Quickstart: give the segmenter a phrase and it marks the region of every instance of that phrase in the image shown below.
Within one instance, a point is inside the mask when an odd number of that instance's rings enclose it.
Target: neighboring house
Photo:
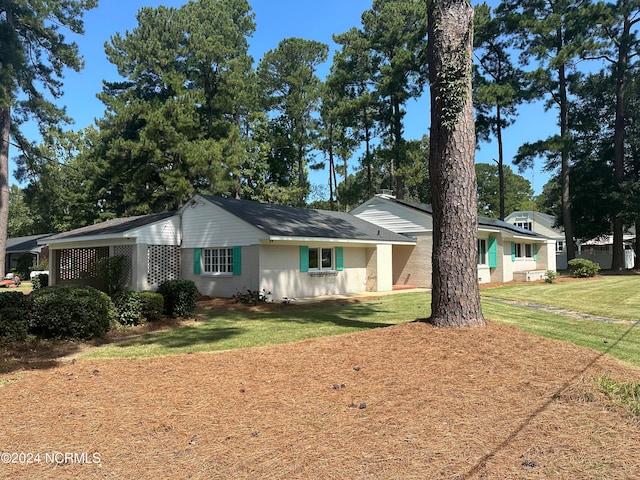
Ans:
[[[483,283],[494,282],[529,281],[543,279],[547,270],[556,270],[555,241],[526,229],[517,227],[509,223],[484,217],[478,217],[478,282]],[[398,285],[406,284],[421,287],[431,287],[431,260],[433,240],[433,229],[432,210],[430,205],[396,199],[392,195],[380,194],[351,211],[353,215],[392,231],[416,238],[416,246],[393,246],[393,282]]]
[[[556,263],[558,269],[563,270],[568,268],[564,229],[555,226],[556,222],[554,217],[545,213],[529,211],[516,211],[506,217],[505,221],[556,240]],[[612,235],[606,235],[598,238],[586,240],[576,240],[576,258],[584,258],[597,263],[604,269],[611,269],[613,239]],[[625,267],[629,269],[633,268],[635,256],[633,249],[634,231],[624,235]]]
[[[123,255],[129,259],[126,286],[133,290],[154,290],[165,280],[180,278],[194,280],[201,295],[229,297],[240,291],[263,289],[272,293],[273,298],[314,296],[392,290],[392,247],[397,246],[415,246],[415,240],[392,232],[345,213],[263,204],[256,202],[201,195],[196,195],[178,212],[113,220],[49,237],[51,284],[70,283],[97,283],[91,266],[100,258]]]
[[[7,239],[4,271],[9,272],[12,268],[16,268],[20,257],[25,254],[32,255],[32,260],[31,264],[33,267],[48,257],[48,248],[37,243],[52,234],[40,234],[35,235],[11,238]]]

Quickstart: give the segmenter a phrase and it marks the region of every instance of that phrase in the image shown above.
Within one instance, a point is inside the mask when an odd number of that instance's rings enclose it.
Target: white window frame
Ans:
[[[560,253],[564,251],[564,242],[563,240],[559,240],[557,241],[556,242],[556,252]]]
[[[533,251],[533,244],[529,243],[515,243],[515,258],[521,260],[530,260],[534,258]]]
[[[215,275],[233,275],[233,248],[223,247],[217,247],[213,248],[202,248],[202,270],[204,274]]]
[[[308,251],[309,271],[331,271],[335,270],[335,253],[334,248],[328,247],[309,247]],[[329,255],[327,264],[325,254]],[[316,261],[312,261],[312,253],[315,258],[313,259]]]
[[[532,222],[528,221],[529,222],[514,222],[515,226],[531,231],[533,231],[532,226]]]
[[[478,250],[477,265],[483,266],[487,266],[488,264],[487,239],[478,239]]]

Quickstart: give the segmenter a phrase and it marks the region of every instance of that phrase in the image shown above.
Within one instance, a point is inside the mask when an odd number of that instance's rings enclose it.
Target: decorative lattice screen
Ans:
[[[159,286],[163,282],[167,280],[174,280],[180,278],[180,246],[149,245],[148,248],[148,283],[155,286]]]
[[[132,271],[132,267],[134,254],[134,245],[116,245],[114,248],[114,256],[123,256],[127,258],[127,260],[125,263],[125,269],[123,281],[125,286],[130,287],[133,285]]]
[[[96,261],[109,257],[109,247],[96,247],[94,248],[84,248],[62,249],[59,254],[58,275],[58,280],[72,280],[90,278],[95,277],[95,270],[94,266]]]

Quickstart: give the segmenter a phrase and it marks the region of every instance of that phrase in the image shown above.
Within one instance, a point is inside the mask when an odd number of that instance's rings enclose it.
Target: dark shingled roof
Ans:
[[[487,217],[478,216],[478,225],[481,226],[492,227],[510,231],[519,235],[523,235],[535,238],[545,238],[544,236],[504,221]],[[432,206],[429,204],[408,201],[396,199],[390,199],[394,202],[432,215],[433,211]]]
[[[48,240],[54,240],[75,238],[98,235],[106,235],[123,233],[142,226],[148,225],[153,223],[170,217],[176,215],[176,212],[165,212],[163,213],[153,214],[115,219],[83,227],[70,231],[50,236]]]
[[[21,237],[9,238],[7,241],[6,249],[6,253],[11,253],[26,252],[35,250],[39,248],[38,240],[45,238],[52,234],[39,234],[37,235],[25,236]]]
[[[201,195],[202,198],[234,215],[271,236],[313,238],[330,238],[346,240],[380,241],[397,242],[413,242],[414,240],[406,236],[398,234],[372,224],[348,213],[259,203],[254,201],[231,199],[217,196]]]

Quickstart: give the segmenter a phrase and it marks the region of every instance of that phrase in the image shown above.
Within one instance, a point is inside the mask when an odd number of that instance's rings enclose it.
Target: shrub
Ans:
[[[593,277],[598,274],[600,269],[600,265],[589,260],[581,258],[576,258],[568,262],[569,268],[572,276],[581,278],[586,277]]]
[[[197,288],[194,282],[189,280],[170,280],[162,283],[157,291],[164,297],[164,313],[172,317],[188,317],[195,309],[198,295]]]
[[[0,309],[0,339],[11,342],[23,341],[26,339],[28,331],[28,312],[16,307],[8,307]]]
[[[113,298],[114,305],[116,310],[118,322],[123,325],[137,325],[141,322],[142,305],[140,297],[137,292],[118,292]]]
[[[96,336],[100,336],[107,332],[112,321],[116,320],[116,312],[112,300],[103,292],[89,286],[65,285],[57,286],[57,285],[33,291],[30,295],[33,299],[33,308],[31,332],[42,338],[61,339],[89,339]]]
[[[21,309],[28,314],[28,310],[30,309],[31,303],[30,295],[26,295],[21,292],[17,291],[8,291],[0,293],[0,310],[7,308],[16,308]]]
[[[159,293],[148,291],[144,291],[138,293],[140,299],[142,316],[148,321],[156,321],[162,319],[164,308],[164,297]]]
[[[35,290],[42,288],[48,287],[49,283],[49,275],[47,274],[39,274],[32,278],[32,289]]]
[[[34,258],[32,254],[25,252],[18,257],[16,268],[16,272],[22,280],[29,279],[29,272],[33,266],[33,262]]]
[[[545,282],[550,284],[554,282],[554,281],[558,276],[557,272],[549,269],[545,273]]]
[[[115,256],[101,259],[97,261],[94,266],[96,274],[96,277],[102,281],[108,293],[112,295],[122,291],[124,287],[125,277],[127,271],[129,259],[125,256]]]

